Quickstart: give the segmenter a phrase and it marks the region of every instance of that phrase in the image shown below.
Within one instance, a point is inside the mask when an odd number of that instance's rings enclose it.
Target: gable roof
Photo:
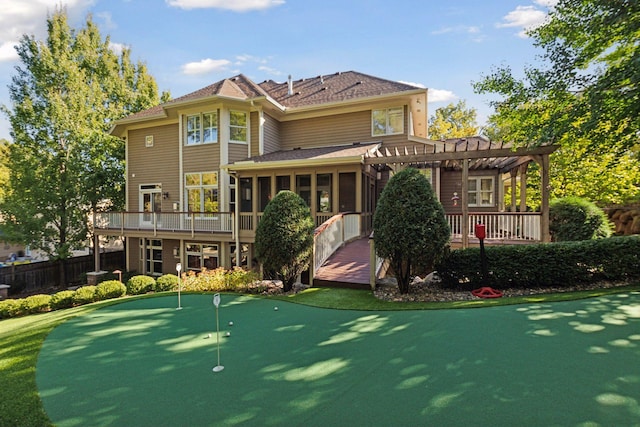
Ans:
[[[119,120],[115,123],[124,123],[149,118],[159,118],[166,117],[166,109],[178,105],[200,101],[215,97],[230,98],[248,101],[258,99],[268,99],[282,109],[292,109],[304,107],[323,106],[321,105],[401,93],[425,93],[426,89],[407,84],[384,79],[353,71],[347,71],[328,75],[302,79],[291,82],[293,94],[289,95],[289,82],[280,83],[270,80],[257,84],[242,74],[222,80],[154,107],[139,112]]]
[[[314,78],[296,80],[291,82],[293,94],[289,95],[289,82],[279,83],[272,80],[265,81],[259,84],[272,98],[285,107],[291,108],[339,102],[362,98],[366,98],[409,91],[424,91],[425,89],[403,83],[388,80],[353,71],[347,71],[324,76],[318,76]]]

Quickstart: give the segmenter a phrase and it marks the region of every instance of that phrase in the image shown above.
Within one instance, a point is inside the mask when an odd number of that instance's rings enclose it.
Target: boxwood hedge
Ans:
[[[498,288],[529,288],[555,286],[565,286],[602,281],[626,281],[640,279],[640,236],[626,236],[593,240],[526,245],[486,246],[489,275],[485,284],[481,272],[481,253],[479,248],[471,248],[450,251],[437,265],[436,269],[445,287],[470,290],[482,286],[490,286]]]

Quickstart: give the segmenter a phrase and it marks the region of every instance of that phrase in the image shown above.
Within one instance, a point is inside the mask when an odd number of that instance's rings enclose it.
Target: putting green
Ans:
[[[211,295],[182,295],[182,310],[176,310],[176,296],[160,297],[126,301],[71,320],[56,328],[45,340],[37,365],[37,386],[47,413],[56,426],[222,426],[245,425],[275,426],[382,425],[569,426],[640,425],[640,293],[634,292],[587,300],[539,305],[526,305],[464,310],[376,312],[329,310],[264,299],[224,294],[219,308],[221,373],[211,371],[218,363],[215,311]]]

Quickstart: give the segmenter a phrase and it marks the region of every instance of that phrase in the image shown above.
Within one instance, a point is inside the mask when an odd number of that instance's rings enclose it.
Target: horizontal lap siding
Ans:
[[[248,155],[248,148],[247,144],[229,143],[229,162],[232,163],[238,161],[247,159]]]
[[[371,137],[371,112],[368,110],[360,112],[342,114],[333,116],[314,118],[283,122],[280,124],[281,150],[288,150],[298,147],[302,148],[350,144],[356,142],[365,142],[380,138]]]
[[[180,184],[179,177],[178,151],[179,145],[179,129],[177,124],[172,124],[152,128],[133,130],[128,132],[127,152],[129,193],[128,194],[128,210],[135,211],[139,209],[139,185],[144,184],[162,184],[162,192],[170,192],[170,199],[163,200],[162,211],[172,211],[172,201],[178,197]],[[145,147],[146,136],[153,136],[154,140],[152,147]]]
[[[192,146],[186,146],[183,148],[184,168],[184,172],[201,172],[218,171],[220,164],[220,143],[212,143],[210,144],[203,144]]]
[[[280,148],[280,124],[277,120],[266,114],[264,116],[265,120],[264,125],[264,154],[266,154],[278,151]]]
[[[441,175],[441,184],[440,188],[441,196],[440,200],[444,208],[447,213],[462,213],[462,195],[461,191],[462,185],[462,171],[442,170]],[[475,171],[469,170],[469,177],[484,176],[494,176],[494,201],[497,205],[493,207],[470,207],[469,210],[475,212],[494,212],[498,210],[497,203],[497,198],[499,194],[498,189],[498,185],[500,185],[500,180],[498,175],[495,171],[489,170],[481,170]],[[459,197],[457,206],[453,206],[454,202],[452,198],[455,191]]]
[[[250,112],[250,131],[251,151],[250,156],[245,156],[245,158],[260,155],[259,148],[260,150],[260,138],[259,129],[260,121],[258,112]]]

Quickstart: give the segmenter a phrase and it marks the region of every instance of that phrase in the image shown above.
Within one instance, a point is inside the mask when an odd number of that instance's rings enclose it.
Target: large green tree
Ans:
[[[265,277],[282,280],[284,291],[290,291],[299,275],[309,267],[313,253],[313,233],[315,228],[309,208],[301,197],[292,191],[280,191],[267,205],[256,230],[255,243],[256,258],[263,266]]]
[[[477,111],[473,108],[467,108],[465,100],[460,100],[455,104],[451,103],[444,107],[436,109],[434,113],[429,119],[429,138],[434,140],[452,138],[474,136],[478,134],[479,128],[477,122]]]
[[[395,274],[400,292],[405,293],[409,292],[411,274],[429,269],[443,254],[450,240],[450,230],[443,208],[426,178],[417,169],[408,168],[395,174],[386,185],[379,199],[373,219],[375,250],[378,256],[389,261]]]
[[[8,188],[9,180],[8,157],[8,152],[9,142],[4,139],[0,139],[0,203],[3,200]],[[1,223],[1,217],[0,220]]]
[[[620,203],[638,197],[638,180],[639,174],[637,149],[640,131],[640,2],[633,0],[560,0],[550,13],[547,23],[529,32],[535,45],[542,49],[542,66],[525,68],[523,78],[517,78],[508,66],[495,68],[492,73],[473,85],[477,93],[497,93],[501,99],[492,103],[497,112],[491,117],[492,129],[498,129],[501,137],[518,145],[534,145],[552,142],[562,147],[554,156],[553,163],[562,167],[554,172],[553,191],[561,191],[556,196],[564,196],[564,191],[605,203]],[[589,194],[589,189],[599,182],[616,183],[604,186],[605,193]],[[571,182],[578,178],[577,185]]]
[[[143,63],[132,63],[128,48],[117,53],[112,48],[109,38],[103,38],[89,15],[83,28],[76,30],[69,27],[65,10],[58,10],[47,19],[47,40],[37,40],[34,36],[24,35],[16,49],[21,61],[9,87],[11,106],[1,106],[11,122],[13,143],[8,146],[9,191],[0,205],[0,213],[4,220],[3,229],[10,240],[27,244],[46,253],[51,259],[65,260],[73,249],[84,246],[87,239],[89,213],[107,205],[122,206],[124,198],[124,142],[107,134],[114,120],[157,104],[160,100],[156,84]],[[61,281],[64,276],[64,268],[60,268]]]

